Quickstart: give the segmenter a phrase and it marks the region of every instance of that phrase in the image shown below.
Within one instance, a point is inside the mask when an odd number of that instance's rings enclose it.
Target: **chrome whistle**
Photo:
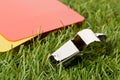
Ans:
[[[62,46],[54,52],[51,54],[50,59],[51,62],[56,65],[62,62],[62,63],[68,61],[77,54],[84,50],[87,46],[91,44],[91,43],[98,42],[106,41],[106,35],[105,35],[102,33],[95,33],[90,29],[86,29],[79,31],[76,36],[75,36],[73,40],[70,40],[68,41]]]

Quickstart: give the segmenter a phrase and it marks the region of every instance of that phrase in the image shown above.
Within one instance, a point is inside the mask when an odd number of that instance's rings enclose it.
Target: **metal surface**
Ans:
[[[101,42],[106,40],[106,35],[105,35],[101,33],[95,33],[91,30],[89,29],[85,29],[81,31],[77,33],[77,34],[73,40],[70,40],[67,42],[52,54],[51,54],[50,58],[51,62],[55,64],[59,64],[61,62],[65,62],[69,60],[77,54],[84,50],[86,47],[92,43],[97,42]]]

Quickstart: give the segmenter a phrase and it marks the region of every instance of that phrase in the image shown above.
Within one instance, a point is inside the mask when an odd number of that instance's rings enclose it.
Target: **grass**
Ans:
[[[77,27],[75,26],[77,25],[72,25],[71,27],[49,33],[46,37],[41,40],[38,38],[28,45],[27,46],[23,45],[16,49],[14,49],[5,53],[1,53],[0,56],[0,80],[120,80],[120,44],[119,46],[120,39],[119,34],[120,36],[120,1],[118,0],[62,0],[62,2],[70,7],[85,17],[86,19],[81,26]],[[106,48],[92,48],[82,53],[86,55],[80,56],[81,60],[78,60],[74,61],[75,65],[70,66],[66,68],[61,65],[56,67],[53,67],[50,62],[49,59],[50,54],[60,47],[63,44],[68,40],[73,38],[76,33],[80,30],[85,29],[85,28],[89,28],[93,30],[95,32],[102,32],[106,34],[108,38],[107,39]],[[104,53],[101,55],[94,56],[97,54],[101,54],[99,53]],[[93,53],[95,55],[90,55]]]

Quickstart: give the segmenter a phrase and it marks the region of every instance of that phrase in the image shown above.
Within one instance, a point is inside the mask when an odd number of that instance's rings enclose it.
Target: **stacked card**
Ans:
[[[85,19],[81,15],[77,13],[68,7],[64,5],[64,4],[57,0],[0,0],[0,52],[4,52],[16,47],[25,42],[42,33],[45,33],[49,31],[58,29],[63,27],[66,26],[70,25],[74,23],[78,23],[83,21]]]

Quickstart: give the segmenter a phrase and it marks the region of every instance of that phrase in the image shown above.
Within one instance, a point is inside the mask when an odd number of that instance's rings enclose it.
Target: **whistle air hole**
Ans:
[[[72,41],[79,50],[79,51],[83,51],[83,50],[86,46],[85,42],[83,41],[79,35],[77,35]]]

